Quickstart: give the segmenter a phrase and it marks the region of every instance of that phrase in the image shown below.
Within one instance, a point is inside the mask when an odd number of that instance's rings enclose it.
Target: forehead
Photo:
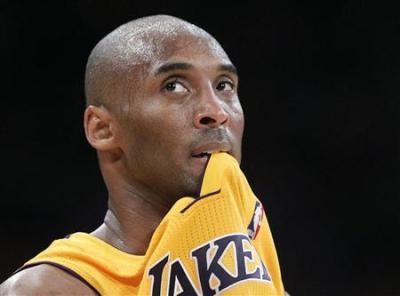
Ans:
[[[221,65],[231,64],[231,61],[225,52],[216,40],[209,36],[185,32],[171,37],[172,36],[157,36],[151,43],[152,57],[147,62],[148,70],[150,73],[155,71],[165,64],[174,63],[187,63],[200,68],[217,68]]]
[[[159,36],[158,40],[160,40],[161,46],[160,57],[168,57],[175,54],[189,54],[193,53],[197,55],[203,53],[212,56],[216,58],[228,58],[225,52],[220,45],[215,39],[208,35],[204,34],[194,34],[191,32],[183,32],[172,37],[166,36],[163,38],[159,38],[163,36]]]

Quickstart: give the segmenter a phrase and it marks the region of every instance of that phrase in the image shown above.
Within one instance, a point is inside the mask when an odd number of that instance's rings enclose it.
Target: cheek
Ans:
[[[130,122],[130,131],[135,146],[136,144],[143,154],[152,154],[154,158],[159,158],[162,156],[157,154],[162,151],[164,155],[173,153],[185,138],[183,135],[185,128],[186,119],[184,117],[184,113],[180,110],[159,104],[148,104],[137,109]]]
[[[231,111],[232,109],[231,116],[231,124],[236,137],[240,140],[241,140],[244,128],[244,117],[243,110],[239,101],[236,101],[232,106]]]

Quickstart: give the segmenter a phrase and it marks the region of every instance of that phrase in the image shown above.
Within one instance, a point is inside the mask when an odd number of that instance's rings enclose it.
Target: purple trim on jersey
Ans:
[[[180,213],[184,213],[187,210],[193,205],[200,200],[205,198],[208,197],[218,194],[222,191],[221,190],[220,188],[219,190],[209,193],[199,197],[200,198],[195,199],[192,203],[188,204],[185,208],[180,211]]]
[[[28,268],[44,264],[50,265],[57,268],[61,270],[80,281],[92,290],[95,294],[96,295],[101,296],[101,294],[87,281],[84,278],[74,271],[60,264],[48,261],[42,261],[34,263],[25,265],[15,271],[13,274],[15,274],[19,272]]]
[[[205,166],[205,168],[202,174],[201,178],[200,187],[198,193],[196,194],[196,198],[201,198],[200,195],[202,186],[204,181],[205,173],[207,168],[212,155],[210,154],[207,159]]]

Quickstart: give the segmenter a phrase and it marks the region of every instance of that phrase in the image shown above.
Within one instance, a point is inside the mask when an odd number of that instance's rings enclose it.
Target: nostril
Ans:
[[[200,123],[203,125],[208,125],[212,123],[215,123],[216,121],[210,117],[204,117],[200,119]]]

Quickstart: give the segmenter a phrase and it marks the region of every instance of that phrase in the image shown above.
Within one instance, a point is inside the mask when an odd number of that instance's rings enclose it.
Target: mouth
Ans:
[[[197,154],[192,154],[192,157],[197,158],[207,158],[211,156],[211,153],[207,152],[201,152]]]
[[[232,145],[228,142],[207,142],[196,145],[191,151],[190,154],[191,164],[191,168],[193,175],[200,178],[204,176],[207,165],[211,157],[211,154],[216,153],[224,152],[228,153],[232,156]]]
[[[224,151],[220,150],[222,151],[205,152],[202,152],[195,154],[190,155],[195,158],[199,158],[199,159],[203,158],[207,158],[211,157],[211,154],[216,153],[221,153],[226,152],[224,153],[232,154],[228,151]]]
[[[229,154],[231,154],[231,147],[229,143],[228,143],[222,142],[224,143],[210,143],[204,144],[194,149],[191,154],[192,157],[201,159],[204,158],[208,159],[211,155],[213,153],[218,153],[225,152]]]

